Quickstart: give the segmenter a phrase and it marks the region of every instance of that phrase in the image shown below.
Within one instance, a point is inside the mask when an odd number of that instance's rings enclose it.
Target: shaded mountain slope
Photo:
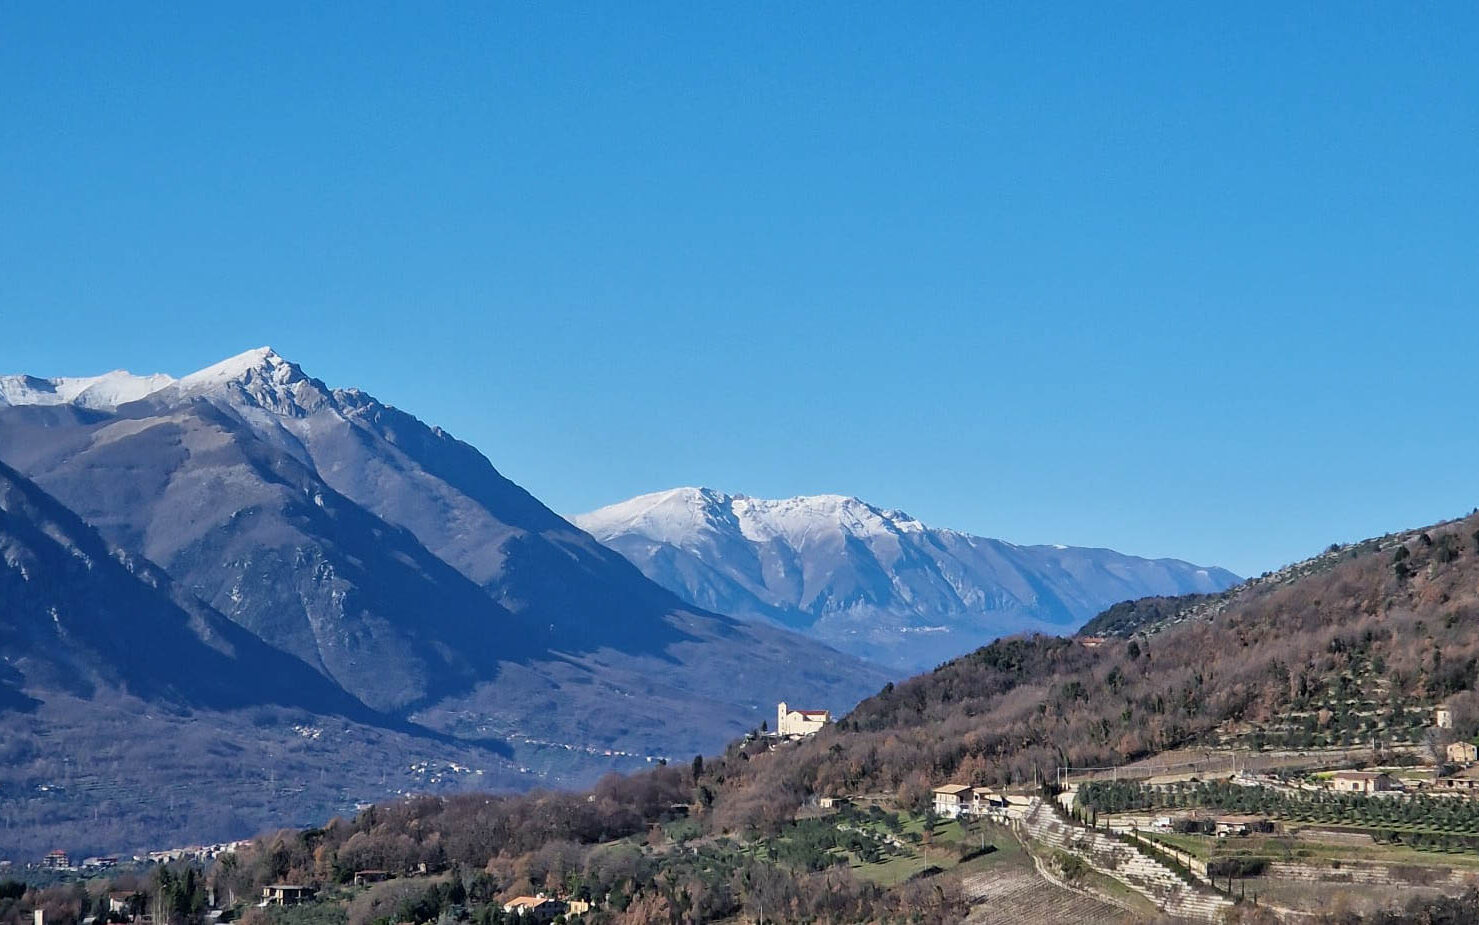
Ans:
[[[84,522],[6,465],[0,463],[0,645],[8,673],[0,683],[17,694],[20,689],[63,690],[79,697],[91,697],[102,687],[112,688],[140,698],[210,709],[232,709],[261,704],[291,706],[367,722],[378,719],[369,709],[304,663],[269,646],[176,587],[170,578],[150,563],[110,547]]]
[[[262,828],[350,811],[359,800],[391,797],[399,790],[455,790],[474,778],[483,787],[514,787],[526,780],[497,748],[450,740],[369,708],[306,663],[270,645],[205,605],[147,560],[109,545],[78,517],[9,467],[0,463],[0,817],[5,821],[0,840],[8,857],[26,857],[60,845],[96,853],[131,853],[179,843],[233,839]],[[447,774],[451,763],[476,772]],[[430,776],[413,771],[417,767],[441,770]]]
[[[195,399],[211,403],[281,454],[298,458],[336,491],[387,522],[403,527],[433,554],[448,563],[508,607],[573,644],[612,647],[641,652],[681,638],[664,616],[682,605],[649,582],[626,561],[554,513],[502,475],[476,449],[360,391],[330,388],[270,351],[260,349],[221,363],[152,394],[130,412],[168,410]]]
[[[498,661],[539,652],[538,636],[448,565],[427,552],[408,532],[382,521],[337,494],[294,456],[272,450],[212,403],[192,399],[151,417],[78,417],[72,434],[62,427],[37,427],[32,408],[14,408],[0,418],[0,447],[29,447],[18,455],[46,487],[117,543],[160,563],[202,599],[262,639],[316,667],[356,696],[378,709],[399,709],[470,687],[493,672]],[[49,454],[46,436],[66,436]]]

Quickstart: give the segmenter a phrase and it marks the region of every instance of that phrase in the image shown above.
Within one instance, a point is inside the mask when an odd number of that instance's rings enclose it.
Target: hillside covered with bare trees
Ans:
[[[932,786],[944,782],[1031,787],[1061,766],[1117,766],[1173,749],[1240,746],[1246,751],[1302,744],[1384,749],[1421,742],[1433,705],[1447,701],[1456,711],[1454,735],[1471,736],[1479,725],[1473,690],[1479,654],[1479,515],[1341,548],[1186,607],[1165,607],[1121,636],[1067,638],[1035,636],[1004,639],[904,683],[890,685],[822,733],[801,742],[780,742],[755,734],[723,752],[627,778],[612,778],[588,794],[429,798],[372,809],[313,831],[280,833],[261,840],[231,872],[235,889],[247,890],[270,879],[332,884],[365,867],[452,869],[482,872],[481,889],[497,892],[621,884],[623,908],[613,921],[681,921],[686,908],[718,916],[757,907],[771,896],[819,922],[899,913],[947,922],[958,910],[959,896],[938,879],[928,890],[913,881],[889,889],[853,880],[798,843],[797,822],[819,798],[843,796],[905,810],[925,811]],[[837,898],[835,906],[807,904],[823,888]],[[695,849],[672,852],[674,834]],[[757,843],[789,847],[744,853]]]

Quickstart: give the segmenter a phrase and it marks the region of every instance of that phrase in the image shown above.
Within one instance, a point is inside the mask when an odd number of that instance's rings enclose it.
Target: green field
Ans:
[[[899,825],[895,833],[880,820],[855,820],[854,824],[881,837],[892,833],[902,839],[907,849],[901,853],[872,863],[864,862],[850,851],[846,853],[850,869],[860,878],[885,886],[893,886],[930,867],[959,872],[982,872],[1001,864],[1023,863],[1028,859],[1011,833],[997,826],[976,825],[968,833],[956,820],[934,820],[927,845],[923,843],[928,820],[925,816],[897,813],[892,815]],[[963,850],[980,849],[983,844],[993,850],[962,865],[959,858]],[[910,835],[921,838],[917,844]]]

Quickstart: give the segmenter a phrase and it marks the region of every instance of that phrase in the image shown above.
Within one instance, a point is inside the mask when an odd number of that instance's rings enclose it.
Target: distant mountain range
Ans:
[[[1053,546],[1022,546],[926,525],[900,511],[883,509],[856,498],[834,495],[765,500],[703,488],[680,488],[641,496],[572,518],[574,523],[636,564],[648,577],[695,606],[795,629],[847,652],[908,671],[927,668],[1007,634],[1028,630],[1067,633],[1115,602],[1151,596],[1221,591],[1241,580],[1230,571],[1169,559],[1145,559],[1105,549]]]
[[[251,741],[297,754],[297,791],[264,804],[249,823],[286,822],[273,809],[326,817],[358,800],[429,787],[427,766],[477,767],[481,786],[578,785],[608,770],[715,748],[770,716],[777,700],[842,710],[889,679],[885,672],[783,628],[746,623],[686,604],[504,477],[475,448],[355,389],[332,389],[265,347],[178,379],[116,372],[93,378],[0,377],[0,488],[5,494],[5,595],[0,598],[0,713],[11,748],[28,737],[46,746],[0,758],[0,817],[78,828],[107,800],[133,802],[141,795],[116,785],[80,787],[70,778],[102,743],[119,750],[120,705],[156,724],[194,712],[217,737],[179,736],[167,761],[193,775],[177,816],[138,815],[128,838],[207,837],[197,822],[240,798],[244,768],[221,757]],[[69,844],[102,850],[138,844]]]

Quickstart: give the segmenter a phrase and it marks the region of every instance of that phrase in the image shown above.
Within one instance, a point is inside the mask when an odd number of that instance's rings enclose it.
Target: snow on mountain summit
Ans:
[[[1118,601],[1152,595],[1218,591],[1239,580],[1230,572],[1169,559],[1144,559],[1107,550],[1054,546],[1025,546],[926,525],[903,511],[881,508],[853,496],[830,494],[771,500],[690,487],[647,494],[572,518],[574,523],[631,560],[650,578],[696,606],[796,628],[851,653],[907,669],[923,668],[1006,634],[1028,630],[1067,631]]]
[[[140,399],[173,383],[173,378],[162,374],[136,376],[121,369],[97,376],[42,378],[22,374],[0,376],[0,405],[49,405],[72,404],[96,410],[109,410],[123,404]]]
[[[330,391],[323,383],[306,375],[298,365],[287,360],[267,346],[246,351],[184,377],[177,382],[171,391],[180,397],[201,396],[216,402],[243,403],[272,413],[299,416],[331,401]]]
[[[0,405],[57,405],[70,404],[96,410],[113,410],[121,405],[146,398],[169,389],[180,395],[198,394],[232,385],[250,386],[253,382],[279,388],[306,377],[295,365],[288,362],[268,346],[244,352],[178,379],[163,373],[137,375],[124,370],[115,370],[98,376],[42,378],[24,374],[0,375]]]
[[[290,365],[270,347],[266,346],[246,351],[190,374],[179,380],[179,385],[186,390],[197,390],[221,385],[250,376],[254,373],[272,373],[276,370]]]
[[[770,500],[699,487],[684,487],[646,494],[572,518],[573,522],[602,541],[623,534],[638,533],[650,539],[682,546],[697,533],[710,533],[733,529],[752,542],[780,539],[796,545],[823,531],[839,530],[860,537],[923,531],[925,525],[901,511],[881,509],[850,495],[826,494]]]
[[[245,399],[247,403],[275,412],[298,413],[329,398],[327,388],[267,346],[244,352],[177,379],[167,374],[136,375],[120,369],[99,376],[42,378],[24,374],[0,376],[0,405],[73,405],[94,410],[112,411],[125,404],[148,398],[163,402],[200,397],[219,403]]]

